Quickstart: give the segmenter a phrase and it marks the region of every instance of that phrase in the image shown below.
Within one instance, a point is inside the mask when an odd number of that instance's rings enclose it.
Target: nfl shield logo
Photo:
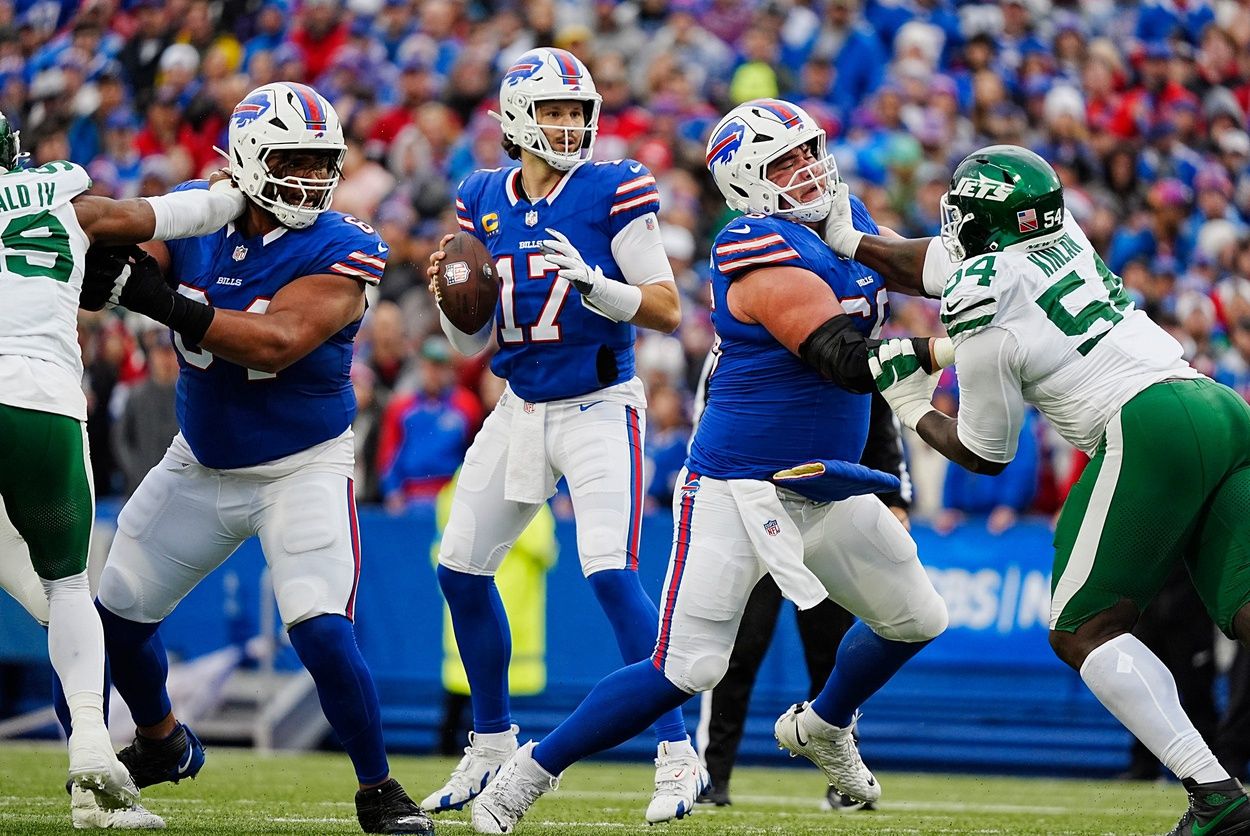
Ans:
[[[465,282],[469,279],[470,271],[467,262],[460,261],[447,264],[444,268],[445,285],[452,286]]]
[[[530,402],[525,402],[523,408],[525,413],[529,414],[533,414],[536,408],[535,404]]]
[[[538,214],[536,210],[530,210],[525,213],[524,222],[527,227],[533,227],[537,225],[538,221]]]
[[[237,262],[244,260],[246,258],[248,251],[246,247],[242,245],[238,245],[235,249],[232,256],[233,260]]]
[[[1036,212],[1031,208],[1017,213],[1018,227],[1019,232],[1022,233],[1037,231],[1039,227]]]
[[[777,519],[771,519],[764,523],[764,530],[771,536],[776,536],[779,534],[781,529]]]

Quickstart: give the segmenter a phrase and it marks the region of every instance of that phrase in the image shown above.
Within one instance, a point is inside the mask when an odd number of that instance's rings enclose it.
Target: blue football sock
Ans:
[[[508,685],[508,671],[511,653],[511,637],[507,617],[493,576],[471,575],[439,565],[437,569],[438,580],[449,607],[456,639],[470,686],[474,730],[482,735],[509,731],[512,725]]]
[[[641,732],[666,712],[676,711],[692,696],[674,685],[647,659],[620,669],[601,680],[574,712],[534,748],[532,757],[545,769],[554,776],[581,759],[625,742]]]
[[[636,571],[622,569],[601,571],[590,575],[588,579],[596,597],[613,628],[620,652],[626,665],[649,659],[656,645],[659,618],[656,606],[643,590]],[[653,726],[657,742],[687,740],[687,732],[683,715],[679,709],[674,709],[660,717]]]
[[[877,635],[863,621],[856,621],[843,638],[837,650],[835,666],[824,688],[810,704],[818,716],[834,726],[845,728],[851,723],[855,711],[890,679],[904,664],[930,642],[908,642],[888,640]]]
[[[72,732],[72,726],[71,715],[59,677],[54,675],[52,679],[53,685],[52,694],[53,706],[59,723],[67,739]],[[102,705],[104,718],[107,725],[109,713],[112,684],[108,661],[106,656],[104,668],[104,678],[102,690],[103,701]]]
[[[357,645],[351,622],[342,615],[324,614],[301,622],[288,629],[288,635],[297,654],[315,682],[323,712],[354,765],[359,784],[376,784],[388,778],[389,770],[382,734],[380,705],[373,680]]]
[[[126,703],[137,726],[143,727],[157,725],[171,713],[171,704],[166,688],[168,665],[166,652],[158,632],[160,622],[148,623],[134,622],[114,614],[97,601],[96,605],[102,624],[109,668],[119,693]]]

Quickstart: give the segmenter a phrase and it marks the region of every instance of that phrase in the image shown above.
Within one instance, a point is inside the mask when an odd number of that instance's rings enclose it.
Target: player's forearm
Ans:
[[[211,324],[200,343],[200,347],[225,360],[257,371],[277,373],[306,356],[323,340],[302,325],[294,313],[259,314],[217,308]]]
[[[996,475],[1005,468],[1006,463],[992,462],[982,458],[965,447],[958,437],[958,425],[956,420],[935,409],[920,418],[916,425],[916,431],[925,442],[949,460],[974,473]]]
[[[889,290],[912,295],[924,295],[923,280],[923,270],[927,251],[931,238],[910,239],[892,238],[876,235],[864,235],[855,253],[855,260],[877,272],[886,280]]]
[[[636,314],[630,321],[634,326],[652,329],[665,333],[673,333],[681,322],[680,299],[674,282],[661,282],[641,286],[641,303]]]

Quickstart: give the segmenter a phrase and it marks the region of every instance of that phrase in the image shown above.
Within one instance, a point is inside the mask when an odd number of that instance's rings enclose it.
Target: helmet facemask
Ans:
[[[600,99],[564,98],[538,99],[529,101],[527,115],[533,129],[524,133],[533,137],[531,143],[516,142],[522,147],[542,159],[557,170],[567,171],[579,163],[590,159],[597,134]],[[542,105],[551,101],[578,101],[582,106],[584,121],[583,126],[572,126],[540,122],[539,111]],[[561,151],[552,146],[547,131],[562,132],[565,147],[573,150]]]
[[[941,224],[940,231],[942,242],[952,262],[957,263],[962,262],[966,257],[966,249],[960,240],[960,233],[964,225],[975,218],[974,214],[970,213],[965,215],[959,207],[949,203],[949,194],[944,194],[940,201]]]
[[[784,150],[773,159],[764,164],[764,177],[765,189],[773,192],[775,209],[771,214],[804,222],[819,222],[826,218],[832,205],[834,187],[838,179],[837,167],[833,157],[825,152],[823,134]],[[805,165],[794,170],[784,186],[777,185],[767,174],[773,164],[795,148],[806,145],[814,159]],[[798,199],[814,186],[820,191],[808,201]]]
[[[261,190],[252,196],[255,201],[274,216],[285,227],[302,229],[312,225],[320,214],[329,209],[335,188],[340,180],[346,149],[269,146],[260,149],[260,163],[266,169]],[[329,172],[326,177],[307,177],[287,172],[293,171],[306,171],[313,166],[304,165],[294,168],[293,163],[315,157],[325,158],[324,170]]]

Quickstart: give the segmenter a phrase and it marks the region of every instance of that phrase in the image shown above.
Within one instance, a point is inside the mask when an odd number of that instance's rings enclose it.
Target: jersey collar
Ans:
[[[505,181],[505,191],[511,206],[515,206],[520,202],[526,199],[523,194],[520,182],[521,170],[519,166],[510,171]],[[547,195],[538,202],[546,202],[549,206],[553,204],[577,170],[584,164],[579,162],[564,175]]]
[[[261,241],[262,246],[270,244],[276,241],[289,231],[287,227],[279,226],[262,236]],[[238,231],[233,221],[226,225],[227,237],[236,235]]]

